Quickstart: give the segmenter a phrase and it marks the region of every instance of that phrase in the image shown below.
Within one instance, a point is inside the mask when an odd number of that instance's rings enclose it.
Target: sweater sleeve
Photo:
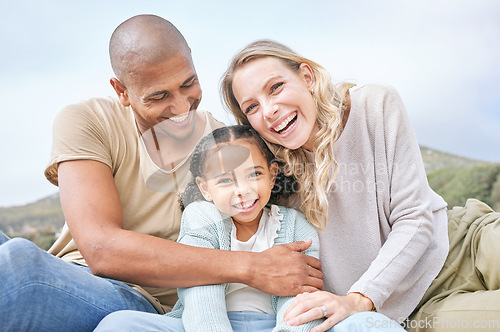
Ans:
[[[319,241],[317,231],[305,218],[303,214],[293,209],[286,209],[285,227],[284,242],[282,243],[287,243],[297,241],[303,241],[309,239],[313,240],[311,246],[303,253],[318,258],[319,256]],[[283,322],[283,317],[285,312],[295,297],[289,296],[282,296],[278,297],[274,296],[273,299],[276,309],[277,322],[276,326],[273,330],[273,332],[282,331],[310,331],[313,327],[322,323],[325,319],[319,319],[297,326],[289,326]]]
[[[225,299],[226,285],[223,284],[200,286],[178,289],[178,294],[182,312],[182,320],[184,327],[187,332],[194,331],[232,331],[231,325],[227,315]],[[222,249],[229,249],[225,235],[225,229],[223,217],[213,204],[206,202],[196,202],[189,205],[184,212],[182,217],[180,234],[178,242],[189,245],[207,248]]]
[[[349,292],[359,292],[369,297],[378,309],[397,288],[405,287],[409,288],[413,284],[402,282],[420,259],[429,246],[433,235],[432,192],[428,185],[418,144],[402,102],[399,96],[395,90],[385,88],[378,93],[383,95],[382,101],[378,104],[370,106],[367,117],[380,118],[369,122],[376,124],[370,129],[372,133],[376,166],[376,173],[383,174],[379,186],[383,185],[387,187],[387,195],[379,195],[378,200],[388,198],[379,205],[384,206],[386,218],[391,228],[386,240],[376,257],[367,270],[358,281],[353,284]],[[416,280],[422,276],[412,276],[412,280]],[[420,273],[426,273],[425,269],[419,269]]]

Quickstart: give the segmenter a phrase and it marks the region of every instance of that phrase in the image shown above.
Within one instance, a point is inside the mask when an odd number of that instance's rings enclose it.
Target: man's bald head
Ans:
[[[116,28],[111,37],[109,47],[110,59],[113,70],[117,78],[125,85],[129,84],[134,80],[133,76],[143,68],[149,65],[156,65],[180,53],[190,57],[190,50],[185,39],[176,27],[168,21],[160,17],[153,15],[137,15],[125,21]]]

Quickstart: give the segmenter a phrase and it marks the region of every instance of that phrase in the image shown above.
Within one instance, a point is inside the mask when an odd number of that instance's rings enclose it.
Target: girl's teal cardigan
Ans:
[[[220,332],[232,330],[227,314],[225,299],[227,284],[200,286],[178,289],[179,299],[172,311],[166,315],[181,318],[186,331],[215,331]],[[230,217],[218,211],[214,204],[206,201],[200,201],[189,204],[183,213],[178,241],[180,243],[194,246],[226,250],[230,250],[231,221]],[[304,253],[319,258],[319,242],[316,230],[305,218],[303,214],[293,209],[279,207],[280,213],[283,217],[281,221],[281,228],[275,241],[274,245],[312,239],[313,243]],[[294,297],[284,297],[272,296],[272,304],[277,317],[276,328],[272,331],[308,331],[313,327],[320,324],[323,320],[316,320],[300,326],[291,327],[281,322],[284,314]]]

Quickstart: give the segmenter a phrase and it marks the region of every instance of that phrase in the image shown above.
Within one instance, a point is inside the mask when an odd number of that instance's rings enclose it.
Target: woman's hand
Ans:
[[[373,308],[373,304],[371,300],[358,293],[350,293],[346,296],[340,296],[324,291],[318,291],[313,293],[304,293],[300,294],[294,299],[284,315],[284,322],[291,326],[300,325],[310,321],[324,317],[328,318],[324,322],[311,330],[311,332],[316,332],[325,331],[332,327],[339,322],[352,315],[358,312],[369,311]],[[322,305],[326,308],[327,316],[324,316]]]

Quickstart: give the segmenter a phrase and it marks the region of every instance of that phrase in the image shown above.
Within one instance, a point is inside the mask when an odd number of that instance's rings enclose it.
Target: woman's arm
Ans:
[[[414,287],[416,282],[422,278],[428,278],[428,284],[421,289],[421,296],[441,267],[430,268],[440,262],[429,262],[424,256],[432,242],[436,223],[443,220],[436,220],[433,211],[437,202],[442,203],[439,207],[445,207],[444,201],[438,198],[429,187],[418,143],[403,103],[398,93],[392,88],[377,86],[367,86],[366,103],[373,104],[366,107],[367,123],[371,134],[373,154],[375,159],[374,171],[384,176],[378,176],[376,180],[383,179],[383,183],[377,185],[377,191],[378,205],[384,207],[384,212],[377,222],[390,225],[390,231],[376,257],[367,270],[348,292],[358,292],[367,296],[374,302],[376,308],[380,309],[397,288],[400,294]],[[435,246],[447,246],[447,240],[443,243],[434,243]]]

